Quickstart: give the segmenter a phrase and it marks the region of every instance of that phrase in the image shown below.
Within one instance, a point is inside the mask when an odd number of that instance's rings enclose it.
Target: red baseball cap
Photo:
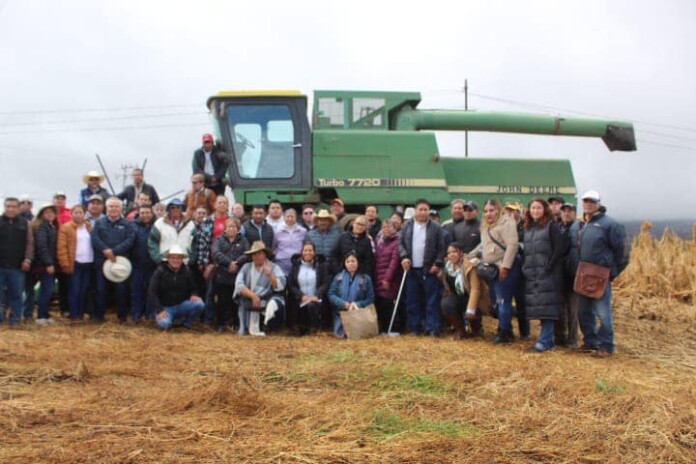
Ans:
[[[208,133],[202,136],[202,141],[203,143],[208,142],[213,142],[214,140],[213,135]]]

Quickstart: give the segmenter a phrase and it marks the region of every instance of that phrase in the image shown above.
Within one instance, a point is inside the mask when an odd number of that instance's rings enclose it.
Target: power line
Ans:
[[[90,128],[53,129],[41,130],[11,131],[13,132],[0,132],[0,135],[31,134],[37,134],[64,132],[86,132],[109,131],[145,130],[166,128],[183,127],[210,126],[210,122],[202,123],[194,123],[168,124],[143,126],[102,127]]]
[[[686,150],[691,151],[696,151],[696,147],[692,147],[681,145],[660,142],[652,140],[644,139],[639,139],[636,141],[640,144],[644,144],[642,143],[653,145],[666,147]]]
[[[166,113],[139,115],[117,116],[112,117],[83,119],[57,121],[37,122],[30,122],[12,123],[6,124],[0,123],[0,128],[11,127],[28,126],[59,125],[66,124],[87,123],[101,121],[124,120],[147,119],[165,117],[185,116],[198,114],[201,115],[207,115],[207,112],[195,111],[197,112],[188,112]]]
[[[0,111],[0,114],[5,115],[43,114],[70,113],[104,112],[113,111],[134,111],[158,109],[186,108],[191,107],[196,107],[200,108],[202,104],[178,104],[176,105],[150,105],[144,106],[93,108],[71,109],[51,109],[18,111],[16,110],[10,110]]]

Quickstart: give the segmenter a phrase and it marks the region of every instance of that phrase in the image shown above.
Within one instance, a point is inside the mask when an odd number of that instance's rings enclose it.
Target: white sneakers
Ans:
[[[40,326],[53,325],[55,324],[55,320],[51,318],[40,318],[36,320],[35,323]]]

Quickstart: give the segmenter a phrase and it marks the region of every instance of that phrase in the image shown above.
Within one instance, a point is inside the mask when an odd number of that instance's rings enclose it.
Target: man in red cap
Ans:
[[[224,194],[225,186],[224,181],[227,169],[227,163],[222,153],[215,146],[212,134],[204,134],[202,137],[203,146],[194,152],[192,167],[193,174],[200,173],[205,174],[205,187],[211,189],[218,195]]]

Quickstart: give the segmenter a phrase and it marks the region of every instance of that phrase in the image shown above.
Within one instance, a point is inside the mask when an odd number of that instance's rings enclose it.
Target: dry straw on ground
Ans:
[[[3,328],[0,337],[0,462],[107,463],[183,462],[339,463],[584,462],[696,462],[696,355],[696,327],[694,323],[693,279],[658,285],[642,274],[648,267],[677,275],[694,275],[694,245],[665,236],[657,242],[639,238],[633,251],[636,258],[619,285],[615,306],[618,354],[606,361],[563,349],[541,355],[524,352],[530,341],[497,348],[490,343],[495,321],[486,321],[488,340],[462,341],[408,337],[380,338],[357,342],[339,341],[329,336],[245,338],[227,334],[173,332],[161,333],[146,327],[103,326]],[[682,273],[671,270],[667,263],[678,261],[688,266]]]

